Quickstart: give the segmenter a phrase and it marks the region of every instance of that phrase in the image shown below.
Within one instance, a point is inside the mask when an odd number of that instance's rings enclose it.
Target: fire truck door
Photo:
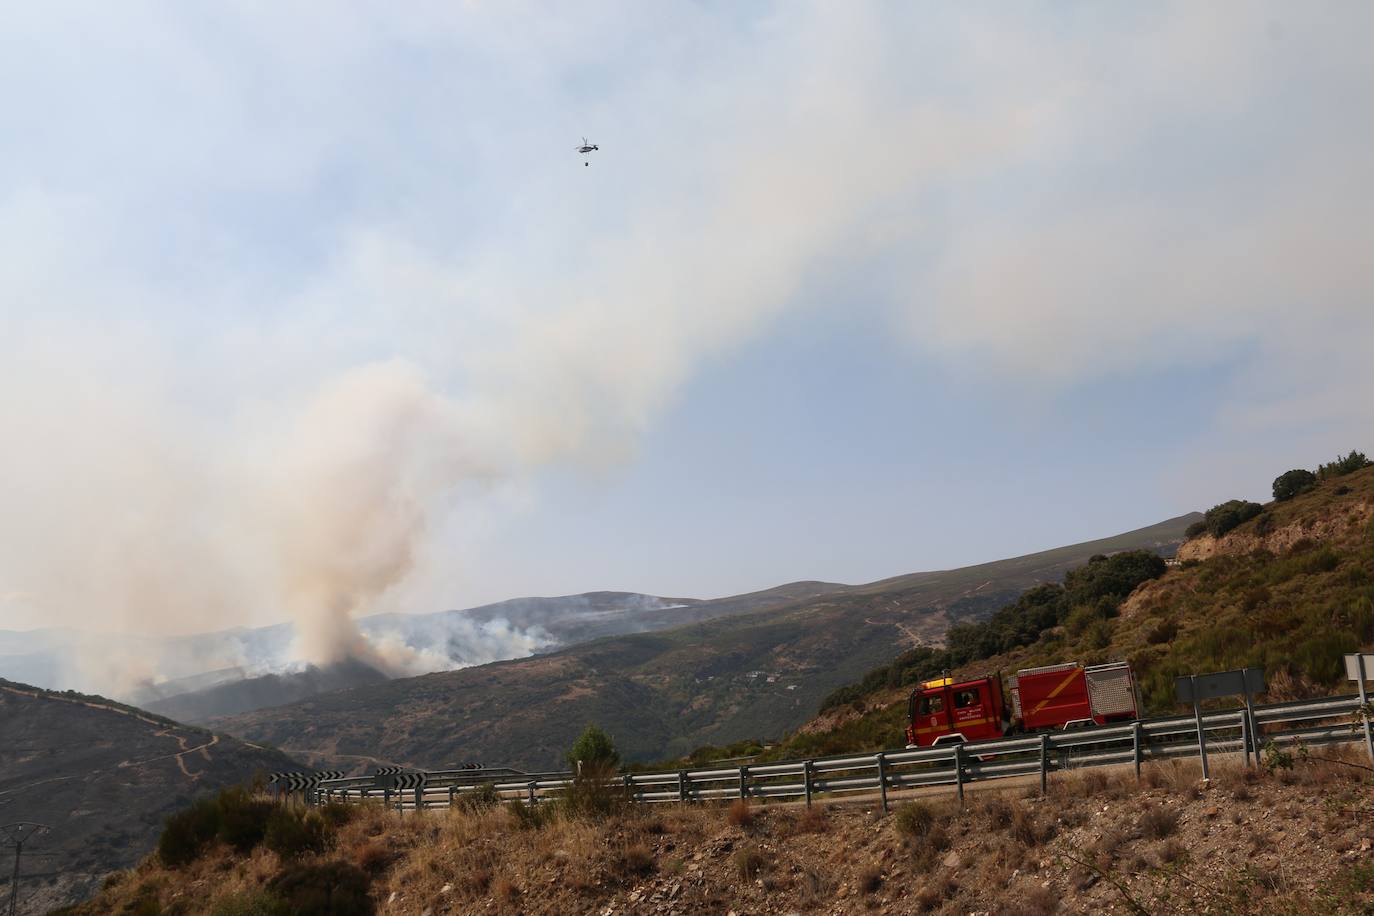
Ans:
[[[953,715],[954,729],[962,732],[971,727],[985,725],[988,721],[986,687],[969,686],[960,688],[953,693]]]
[[[915,725],[917,733],[927,743],[933,741],[935,737],[950,731],[949,714],[946,691],[930,691],[919,697]]]

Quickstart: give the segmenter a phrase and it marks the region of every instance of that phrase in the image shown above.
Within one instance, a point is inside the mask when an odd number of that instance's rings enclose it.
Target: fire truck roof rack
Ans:
[[[1059,671],[1065,671],[1080,667],[1077,661],[1060,664],[1043,666],[1018,670],[1017,675],[1023,675],[1049,673]]]

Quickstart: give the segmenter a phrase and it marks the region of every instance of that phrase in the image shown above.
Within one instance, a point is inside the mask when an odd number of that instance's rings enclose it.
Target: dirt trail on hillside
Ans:
[[[176,753],[156,756],[139,761],[121,761],[116,767],[120,769],[145,765],[169,758],[175,759],[180,770],[189,780],[198,781],[204,771],[192,773],[187,766],[184,758],[190,754],[199,753],[207,763],[213,761],[208,750],[219,743],[221,736],[212,734],[209,740],[193,747],[188,747],[188,738],[175,733],[174,727],[131,710],[72,697],[65,697],[37,691],[28,691],[1,685],[0,689],[15,695],[36,699],[57,701],[118,714],[131,718],[157,728],[152,737],[169,737],[176,741],[179,749]],[[55,777],[52,779],[67,779],[76,777]]]

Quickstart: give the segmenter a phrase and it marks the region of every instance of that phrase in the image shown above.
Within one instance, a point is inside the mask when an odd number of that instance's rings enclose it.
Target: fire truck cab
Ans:
[[[990,739],[1002,736],[1006,728],[1006,707],[1000,674],[956,683],[948,677],[923,682],[911,693],[906,745],[911,748]]]

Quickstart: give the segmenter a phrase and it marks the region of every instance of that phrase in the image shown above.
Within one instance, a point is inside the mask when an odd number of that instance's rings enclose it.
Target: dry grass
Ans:
[[[864,870],[859,877],[858,882],[859,890],[864,894],[874,894],[881,888],[884,882],[884,877],[880,868],[874,866]]]
[[[819,834],[827,832],[829,828],[829,818],[826,812],[821,806],[815,805],[804,809],[790,824],[792,835]]]
[[[1029,847],[1041,845],[1053,837],[1056,832],[1056,825],[1047,819],[1042,820],[1030,809],[1023,806],[1013,810],[1009,834],[1024,846]]]
[[[729,805],[727,820],[733,827],[748,828],[754,821],[754,812],[752,807],[746,799],[740,798],[735,800]]]

